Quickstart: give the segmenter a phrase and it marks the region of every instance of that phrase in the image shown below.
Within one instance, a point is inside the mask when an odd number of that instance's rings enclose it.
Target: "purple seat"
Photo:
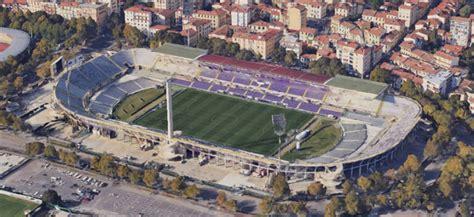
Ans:
[[[189,87],[191,84],[191,82],[186,80],[177,79],[173,79],[172,82],[179,85],[184,86],[185,86]]]
[[[232,81],[235,83],[241,84],[244,85],[249,85],[251,82],[251,80],[247,78],[241,77],[234,77],[236,78]]]
[[[245,92],[245,90],[238,88],[230,88],[229,87],[228,92],[234,95],[243,96],[244,96]]]
[[[339,112],[326,109],[321,109],[319,113],[320,115],[324,115],[329,116],[327,115],[332,115],[339,118],[340,117],[342,116],[342,113]]]
[[[210,83],[203,81],[194,81],[191,86],[198,89],[208,90],[211,85]]]
[[[231,82],[234,76],[233,75],[233,74],[226,72],[222,72],[218,75],[218,79],[220,80],[227,81]]]
[[[248,96],[254,98],[262,98],[264,95],[262,93],[251,91],[247,91],[246,96]]]
[[[286,97],[283,101],[284,105],[285,103],[287,107],[292,108],[297,108],[300,103],[301,102],[292,99],[288,99]]]
[[[309,98],[314,99],[322,100],[325,94],[325,92],[321,91],[309,90],[307,91],[305,96]]]
[[[317,112],[319,110],[320,106],[315,104],[304,102],[302,102],[299,107],[299,109],[310,112]]]
[[[225,91],[227,88],[224,86],[216,84],[213,84],[210,90],[214,92]]]
[[[285,83],[279,82],[274,81],[274,82],[271,83],[270,90],[276,91],[279,92],[286,93],[286,92],[288,88],[288,87]]]
[[[202,72],[201,75],[201,76],[211,78],[216,78],[218,73],[219,72],[214,71],[206,70]]]
[[[303,96],[305,92],[305,89],[302,89],[291,87],[288,92],[290,94],[299,96]]]
[[[272,102],[277,103],[281,101],[282,99],[282,97],[277,96],[270,94],[267,93],[267,95],[266,93],[264,99],[269,101]]]

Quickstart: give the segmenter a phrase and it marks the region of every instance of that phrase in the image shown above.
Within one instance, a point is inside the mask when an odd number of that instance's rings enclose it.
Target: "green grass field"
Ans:
[[[153,88],[151,89],[147,89],[136,93],[132,95],[128,96],[123,100],[115,107],[113,112],[113,116],[120,120],[126,121],[134,114],[150,103],[157,99],[164,94],[164,89],[159,89]]]
[[[9,217],[21,217],[25,216],[24,213],[25,210],[31,210],[37,207],[39,205],[31,202],[19,199],[5,195],[0,195],[0,216]]]
[[[233,97],[209,93],[192,89],[187,89],[173,98],[174,122],[175,130],[181,130],[183,134],[222,145],[236,148],[260,154],[269,155],[278,149],[278,137],[274,135],[271,118],[272,114],[284,113],[287,121],[287,129],[296,129],[301,127],[314,116],[311,114],[297,111],[275,106],[253,102]],[[166,130],[167,125],[166,114],[166,108],[162,108],[146,114],[135,121],[135,124],[158,129]]]
[[[282,157],[282,159],[292,162],[297,159],[305,159],[317,157],[327,152],[333,148],[342,136],[342,130],[334,125],[334,121],[323,120],[314,130],[315,133],[312,134],[311,137],[302,143],[300,150],[293,150],[284,154]]]

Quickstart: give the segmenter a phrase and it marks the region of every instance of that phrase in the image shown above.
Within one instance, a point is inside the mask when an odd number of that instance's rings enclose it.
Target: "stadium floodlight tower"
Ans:
[[[168,143],[171,143],[171,141],[173,138],[173,118],[172,99],[171,82],[172,81],[168,80],[166,82],[166,92],[167,110],[167,114],[168,132]]]

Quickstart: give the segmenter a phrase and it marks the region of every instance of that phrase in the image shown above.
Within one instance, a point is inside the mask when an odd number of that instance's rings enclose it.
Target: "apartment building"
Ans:
[[[265,32],[261,33],[252,33],[244,31],[239,31],[234,33],[232,37],[232,42],[239,44],[240,49],[245,49],[253,51],[256,55],[260,55],[264,59],[268,59],[273,52],[275,48],[275,44],[279,41],[282,36],[282,31],[270,29]]]
[[[444,68],[444,69],[448,69],[459,64],[459,59],[461,59],[457,56],[453,56],[440,50],[433,55],[434,59],[434,63],[438,66]]]
[[[212,25],[210,20],[206,20],[194,18],[192,18],[183,24],[183,28],[182,32],[186,32],[189,30],[193,30],[197,35],[197,40],[201,39],[202,38],[207,38],[208,36],[212,31]]]
[[[357,42],[341,40],[337,43],[336,48],[336,55],[346,67],[349,71],[353,71],[362,77],[366,76],[374,64],[375,65],[381,59],[382,51],[381,47],[377,46],[370,47],[362,46]]]
[[[417,5],[405,4],[404,4],[400,6],[398,12],[398,19],[405,21],[405,26],[408,28],[412,26],[416,21],[418,16],[420,16],[416,13],[419,13]]]
[[[174,22],[175,17],[174,16],[174,11],[147,7],[139,5],[137,5],[124,10],[125,18],[125,23],[131,26],[135,27],[149,36],[153,33],[150,31],[150,27],[154,25],[164,25],[171,26]]]
[[[76,2],[63,2],[59,4],[56,13],[60,15],[66,19],[78,18],[83,17],[90,17],[96,22],[98,26],[103,26],[107,18],[108,12],[107,4],[101,3],[103,4],[80,4]]]
[[[32,12],[43,11],[49,14],[56,14],[60,15],[66,19],[85,17],[90,17],[96,22],[99,27],[102,27],[106,20],[110,10],[107,4],[103,3],[86,3],[82,4],[77,2],[63,2],[61,3],[49,2],[41,0],[27,0],[27,6],[24,8]]]
[[[302,28],[299,32],[299,40],[309,45],[312,45],[313,41],[314,41],[316,36],[317,36],[317,29],[312,28],[308,27],[304,27],[306,28]]]
[[[447,71],[443,70],[438,72],[439,73],[431,74],[423,78],[423,81],[422,86],[424,91],[430,91],[434,93],[438,93],[442,95],[446,95],[452,89],[453,75],[453,74]]]
[[[211,28],[214,30],[224,25],[228,24],[228,21],[226,12],[222,10],[216,10],[208,11],[202,10],[198,10],[194,12],[193,11],[192,17],[195,18],[199,19],[208,20],[211,22]]]
[[[231,11],[231,22],[233,26],[241,26],[246,27],[251,21],[251,10],[249,7],[245,6],[235,6]]]
[[[179,7],[183,6],[183,0],[154,0],[153,3],[154,3],[154,7],[158,9],[173,10],[173,11],[178,9]]]
[[[321,1],[317,0],[297,0],[296,2],[301,5],[305,7],[307,11],[307,19],[310,20],[315,20],[324,18],[327,14],[327,4]]]
[[[307,11],[305,7],[301,5],[297,4],[292,4],[288,9],[287,15],[288,17],[288,29],[298,31],[302,29],[300,28],[306,27],[307,17]]]
[[[471,19],[457,16],[453,16],[450,20],[450,32],[449,43],[452,44],[461,46],[466,47],[470,45],[469,40],[470,42],[471,32]]]

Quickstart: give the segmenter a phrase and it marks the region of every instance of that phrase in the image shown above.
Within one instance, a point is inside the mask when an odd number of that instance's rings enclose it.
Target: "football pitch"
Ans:
[[[0,216],[16,217],[20,217],[25,216],[23,211],[30,210],[31,210],[37,207],[39,205],[34,203],[23,200],[17,199],[16,198],[5,195],[0,195]]]
[[[278,137],[274,134],[273,129],[271,116],[275,114],[284,114],[287,122],[287,130],[300,128],[314,116],[311,114],[276,106],[253,102],[234,97],[200,91],[192,89],[187,89],[173,97],[174,129],[182,131],[184,135],[193,137],[214,143],[264,155],[270,155],[278,149]],[[143,126],[158,129],[166,130],[167,126],[166,108],[162,107],[150,112],[139,118],[134,123]]]

